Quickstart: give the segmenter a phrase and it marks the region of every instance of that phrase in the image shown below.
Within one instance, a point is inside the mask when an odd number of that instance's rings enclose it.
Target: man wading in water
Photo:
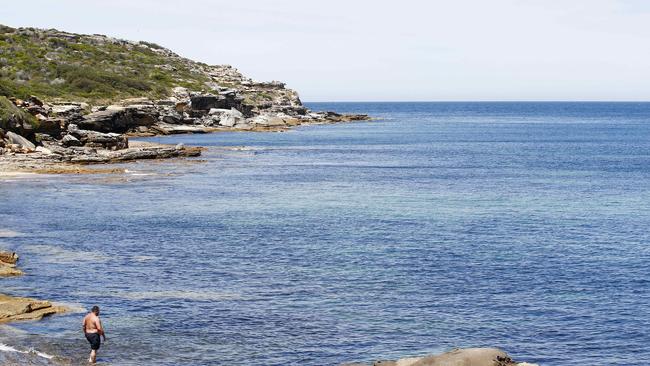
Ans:
[[[98,306],[93,306],[90,313],[85,316],[83,320],[83,331],[86,338],[89,342],[91,346],[91,351],[90,356],[88,361],[91,363],[96,363],[97,350],[100,348],[101,341],[100,340],[100,336],[102,336],[105,342],[106,340],[103,327],[99,318],[100,310]]]

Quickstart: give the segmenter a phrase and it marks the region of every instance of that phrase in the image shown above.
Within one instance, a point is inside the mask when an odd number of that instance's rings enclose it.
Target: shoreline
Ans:
[[[40,320],[47,316],[64,313],[70,310],[68,308],[54,304],[49,301],[23,297],[16,297],[0,293],[0,324],[30,320]],[[8,252],[0,251],[0,278],[21,276],[25,273],[15,267],[20,257],[13,252]]]
[[[147,160],[162,161],[170,159],[181,159],[200,156],[205,147],[190,147],[141,141],[133,141],[130,148],[120,151],[119,154],[108,155],[103,159],[90,159],[86,161],[79,159],[75,161],[64,161],[35,152],[30,154],[0,155],[0,179],[6,178],[23,177],[33,174],[74,174],[78,175],[87,174],[117,174],[125,172],[125,168],[114,167],[106,167],[107,165]]]
[[[283,124],[249,126],[245,128],[220,126],[216,127],[209,127],[183,124],[171,126],[166,126],[166,130],[155,130],[147,132],[130,131],[121,135],[128,147],[124,147],[116,149],[107,146],[88,149],[69,151],[53,144],[44,143],[43,146],[0,154],[0,179],[10,177],[23,176],[27,174],[108,174],[123,173],[124,169],[114,167],[106,168],[101,165],[148,160],[182,159],[187,158],[198,157],[208,148],[201,146],[185,146],[181,144],[174,145],[144,141],[128,141],[129,137],[138,138],[158,137],[185,134],[204,134],[238,132],[254,132],[258,133],[277,132],[286,132],[300,126],[314,126],[374,120],[366,115],[350,115],[327,112],[325,114],[336,116],[332,119],[320,119],[305,121],[290,119],[284,120]],[[98,135],[116,135],[76,129],[81,133]]]

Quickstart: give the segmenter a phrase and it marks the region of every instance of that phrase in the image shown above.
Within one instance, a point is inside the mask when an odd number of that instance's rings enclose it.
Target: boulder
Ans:
[[[79,121],[78,126],[83,129],[104,132],[119,131],[126,132],[128,128],[128,123],[125,112],[127,108],[123,107],[114,107],[112,108],[91,113],[83,117],[83,120]]]
[[[284,117],[280,115],[264,114],[249,119],[249,123],[255,126],[272,127],[281,127],[286,126],[285,120],[281,117]]]
[[[208,111],[214,108],[218,109],[221,108],[227,108],[226,97],[209,94],[198,94],[191,96],[191,109],[197,111]]]
[[[208,113],[210,117],[206,119],[207,124],[210,125],[218,124],[219,125],[229,127],[233,127],[243,121],[244,117],[242,113],[235,109],[220,109],[212,108]]]
[[[6,264],[16,264],[17,261],[19,257],[18,256],[15,252],[1,252],[0,250],[0,262]]]
[[[127,108],[127,112],[130,116],[130,121],[129,128],[134,128],[140,126],[150,126],[157,122],[159,114],[157,109],[152,105],[132,105]]]
[[[36,146],[31,142],[22,136],[10,131],[6,132],[6,137],[9,139],[10,143],[18,145],[22,147],[23,148],[30,150],[35,150]]]
[[[37,97],[32,95],[32,96],[29,97],[28,100],[29,103],[35,105],[43,107],[42,106],[45,104]]]
[[[112,132],[123,133],[140,126],[150,126],[156,122],[158,118],[158,114],[154,106],[148,105],[131,105],[127,107],[119,106],[110,106],[105,109],[94,112],[84,116],[82,120],[77,123],[80,128],[83,129],[101,132]]]
[[[61,141],[63,145],[67,147],[74,146],[81,146],[84,144],[78,139],[70,134],[66,134],[62,139]]]
[[[457,349],[438,355],[406,358],[395,361],[377,361],[372,364],[374,366],[447,366],[449,365],[460,366],[538,366],[530,364],[514,362],[504,351],[494,348],[469,348],[465,349]],[[355,364],[345,364],[341,366],[349,366],[354,365],[363,366],[363,364],[353,363]]]
[[[77,138],[84,146],[88,147],[118,150],[128,148],[128,137],[115,133],[103,133],[95,131],[79,129],[77,125],[71,124],[68,127],[69,134]]]
[[[51,155],[53,154],[52,150],[49,149],[42,146],[37,146],[35,150],[37,152],[39,152],[45,155]]]
[[[42,133],[47,134],[53,136],[57,136],[61,133],[63,124],[65,126],[65,120],[60,118],[48,118],[44,117],[39,119],[39,124],[35,131],[38,133]],[[37,118],[42,115],[38,114]]]
[[[17,253],[9,252],[4,252],[0,251],[0,277],[5,277],[22,275],[22,271],[18,270],[16,267],[16,263],[18,259]]]
[[[44,301],[27,298],[15,297],[0,294],[0,323],[4,323],[23,320],[39,320],[46,316],[58,313],[62,313],[66,311],[64,307],[51,305],[53,304],[48,301]]]
[[[175,111],[170,111],[170,112],[162,116],[162,121],[166,123],[173,124],[179,124],[183,122],[184,117],[182,114]]]
[[[65,116],[75,114],[80,114],[83,112],[83,108],[80,105],[76,104],[62,104],[58,105],[53,105],[52,108],[52,112],[58,115]]]

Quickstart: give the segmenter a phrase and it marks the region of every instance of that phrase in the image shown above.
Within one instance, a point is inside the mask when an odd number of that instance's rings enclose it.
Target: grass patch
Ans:
[[[133,43],[98,36],[66,35],[54,30],[48,31],[28,29],[15,29],[0,25],[0,95],[24,98],[33,95],[47,99],[70,100],[80,100],[95,103],[135,97],[163,98],[168,96],[174,86],[182,86],[199,91],[205,89],[205,83],[211,80],[209,76],[197,70],[200,64],[161,52],[156,51],[164,48],[156,44],[147,42]]]

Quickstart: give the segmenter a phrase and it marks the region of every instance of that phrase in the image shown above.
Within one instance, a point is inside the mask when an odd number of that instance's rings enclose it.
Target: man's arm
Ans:
[[[103,337],[104,341],[106,340],[106,339],[103,327],[100,319],[98,317],[96,320],[96,327],[99,334]]]

